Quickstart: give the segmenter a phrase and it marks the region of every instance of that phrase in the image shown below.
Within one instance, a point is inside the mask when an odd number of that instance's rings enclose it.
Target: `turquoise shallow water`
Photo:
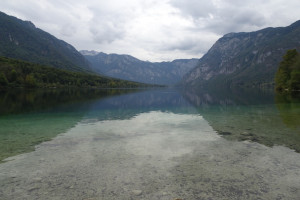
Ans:
[[[300,161],[299,102],[289,99],[284,99],[267,92],[236,92],[215,93],[191,91],[180,91],[167,90],[128,91],[124,90],[114,91],[110,90],[100,91],[72,91],[30,92],[29,99],[27,92],[6,95],[1,97],[2,113],[0,117],[1,157],[3,161],[0,165],[0,199],[176,199],[297,199],[300,195]]]

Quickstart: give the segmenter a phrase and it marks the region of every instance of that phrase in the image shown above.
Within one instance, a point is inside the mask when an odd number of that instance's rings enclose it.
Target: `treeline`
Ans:
[[[0,57],[0,87],[16,87],[39,88],[74,87],[84,87],[107,88],[126,88],[145,87],[149,87],[149,85],[106,77],[102,76],[85,73],[75,72],[68,71],[40,65],[19,60],[4,57]]]
[[[300,91],[300,55],[295,48],[292,50],[288,50],[286,54],[283,57],[283,59],[280,64],[275,76],[275,87],[277,91],[282,92],[295,92]]]

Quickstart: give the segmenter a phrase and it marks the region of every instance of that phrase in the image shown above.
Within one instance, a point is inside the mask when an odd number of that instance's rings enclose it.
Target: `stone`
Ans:
[[[137,196],[140,196],[142,194],[142,190],[132,190],[132,193]]]

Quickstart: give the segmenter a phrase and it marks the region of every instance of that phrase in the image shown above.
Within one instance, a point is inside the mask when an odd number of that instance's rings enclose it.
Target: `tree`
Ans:
[[[293,70],[291,73],[291,78],[289,82],[289,86],[290,90],[299,91],[300,91],[300,70]]]
[[[26,76],[25,81],[25,85],[28,87],[36,87],[37,85],[36,81],[33,74],[29,74],[27,75]]]
[[[17,73],[15,69],[12,69],[10,73],[10,82],[15,82],[17,79]]]
[[[276,73],[275,78],[276,90],[278,91],[282,91],[286,90],[289,91],[293,91],[300,90],[300,54],[294,49],[292,50],[288,50],[286,54],[283,57],[283,59],[280,64],[277,72]]]
[[[7,86],[8,85],[8,81],[4,73],[2,73],[4,72],[0,73],[0,86]]]

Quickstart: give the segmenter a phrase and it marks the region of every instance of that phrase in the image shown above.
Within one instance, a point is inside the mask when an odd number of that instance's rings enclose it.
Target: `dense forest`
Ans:
[[[277,91],[282,92],[284,91],[289,92],[293,92],[300,91],[300,55],[295,48],[292,50],[288,50],[286,54],[283,57],[283,59],[280,64],[275,76],[275,86]]]
[[[0,88],[7,87],[47,88],[66,87],[84,87],[107,88],[125,88],[146,87],[150,85],[127,81],[96,75],[85,73],[77,72],[73,72],[69,71],[27,62],[19,60],[4,57],[0,57]]]

